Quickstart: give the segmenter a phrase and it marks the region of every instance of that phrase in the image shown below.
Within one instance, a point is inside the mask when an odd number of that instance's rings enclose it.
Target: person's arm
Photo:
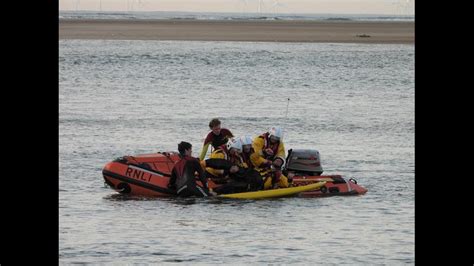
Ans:
[[[210,167],[206,167],[206,171],[215,176],[219,176],[224,174],[224,170],[222,169],[215,169]],[[221,150],[217,150],[212,153],[211,154],[210,158],[213,159],[225,159],[225,155],[223,154]]]
[[[277,153],[275,156],[274,162],[277,158],[281,159],[281,164],[278,166],[282,166],[285,161],[285,150],[284,143],[282,142],[280,142]]]
[[[233,164],[229,161],[224,159],[218,158],[210,158],[205,160],[199,161],[201,162],[201,166],[204,170],[207,166],[208,167],[216,169],[228,170]]]
[[[200,160],[204,160],[205,157],[208,150],[208,148],[210,144],[210,142],[209,142],[205,144],[204,145],[202,149],[201,153],[199,157]]]
[[[250,159],[253,165],[254,165],[257,167],[261,167],[263,163],[264,164],[267,163],[267,160],[265,159],[263,154],[264,140],[263,138],[258,137],[253,141],[252,145],[252,149],[253,148],[255,152],[250,155]]]
[[[193,161],[195,170],[198,173],[199,179],[205,188],[209,189],[208,184],[208,180],[203,169],[202,168],[200,163],[199,160],[195,160]]]

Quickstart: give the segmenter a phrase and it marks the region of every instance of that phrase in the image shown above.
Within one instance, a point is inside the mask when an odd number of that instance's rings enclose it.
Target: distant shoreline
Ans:
[[[291,20],[258,21],[248,20],[216,20],[172,19],[142,19],[138,20],[122,19],[59,19],[59,39],[95,39],[118,40],[178,40],[201,41],[232,41],[275,42],[315,42],[338,43],[368,43],[391,44],[414,44],[414,22],[399,21],[381,22],[334,20],[327,21]]]

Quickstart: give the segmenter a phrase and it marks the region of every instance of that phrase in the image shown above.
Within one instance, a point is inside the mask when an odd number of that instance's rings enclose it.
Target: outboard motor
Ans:
[[[295,172],[296,174],[300,174],[314,176],[320,176],[323,172],[320,160],[320,155],[317,150],[301,149],[288,149],[288,154],[285,165],[285,170]]]

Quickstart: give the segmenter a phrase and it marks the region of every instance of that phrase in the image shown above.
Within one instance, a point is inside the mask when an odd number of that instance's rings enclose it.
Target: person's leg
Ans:
[[[178,192],[178,196],[181,197],[190,197],[194,195],[195,194],[191,192],[186,188],[183,189]]]
[[[260,175],[261,174],[253,169],[249,169],[247,172],[247,179],[246,181],[249,185],[249,190],[251,191],[255,191],[263,189],[263,177]]]
[[[199,186],[200,185],[194,184],[192,185],[188,185],[188,189],[192,194],[193,192],[194,196],[201,197],[206,197],[210,196],[209,190],[207,188]]]
[[[280,177],[280,179],[278,183],[278,186],[281,188],[287,188],[289,187],[289,183],[288,178],[284,175],[282,174]]]
[[[232,180],[227,183],[213,189],[213,191],[217,193],[218,194],[228,194],[244,192],[248,191],[248,184],[245,182],[233,180]]]
[[[229,194],[233,193],[233,189],[232,184],[226,184],[228,183],[220,185],[212,190],[218,194]]]
[[[232,180],[229,184],[232,186],[232,193],[236,193],[247,192],[249,189],[249,185],[247,182],[243,181]]]
[[[265,177],[264,181],[264,185],[263,189],[265,190],[273,188],[272,187],[272,177],[268,176],[266,177]]]
[[[210,196],[209,190],[203,187],[201,187],[196,184],[188,183],[184,189],[178,190],[178,196],[183,197],[188,197],[192,196],[201,197],[205,197]]]

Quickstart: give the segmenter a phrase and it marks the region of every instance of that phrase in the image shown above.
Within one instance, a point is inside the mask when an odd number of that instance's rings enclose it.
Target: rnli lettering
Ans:
[[[149,177],[147,179],[145,176],[145,172],[136,169],[128,168],[127,168],[126,172],[126,176],[136,179],[145,181],[149,182],[151,180],[152,174],[148,173]]]
[[[152,176],[153,175],[149,173],[148,182],[150,182]]]
[[[144,172],[134,169],[133,174],[133,178],[140,179],[143,177]]]

